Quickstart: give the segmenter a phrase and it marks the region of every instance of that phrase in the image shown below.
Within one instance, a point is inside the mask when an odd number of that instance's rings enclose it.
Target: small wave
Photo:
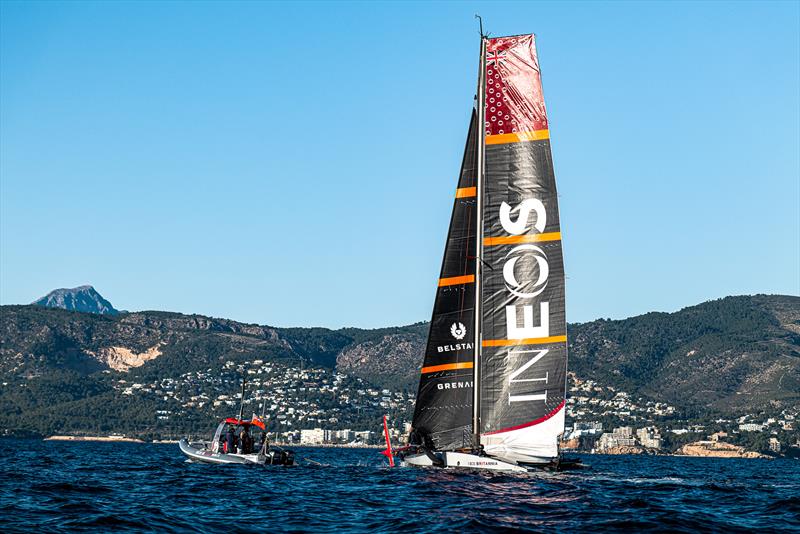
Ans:
[[[152,523],[145,520],[132,520],[122,515],[110,514],[105,514],[101,515],[97,515],[81,518],[76,518],[66,522],[62,525],[68,528],[100,528],[119,529],[124,528],[136,530],[148,530],[152,528]]]
[[[114,490],[110,487],[99,485],[91,485],[75,484],[67,482],[59,482],[55,483],[43,483],[33,484],[30,489],[35,492],[60,494],[73,492],[77,493],[95,495],[112,493]]]
[[[779,512],[800,514],[800,496],[794,496],[776,500],[767,505],[767,511],[772,512]],[[798,519],[800,519],[799,515]]]
[[[241,525],[234,518],[247,518],[255,527],[269,530],[373,532],[465,530],[472,531],[512,530],[543,531],[635,530],[704,531],[787,530],[798,529],[800,463],[786,463],[779,469],[765,462],[687,462],[672,458],[591,457],[592,471],[514,474],[385,467],[372,450],[322,449],[298,450],[298,459],[308,454],[317,464],[304,464],[291,468],[261,468],[254,466],[215,466],[185,462],[176,447],[139,445],[122,449],[108,446],[100,450],[91,443],[66,443],[56,463],[40,460],[40,442],[25,444],[31,455],[4,455],[3,472],[15,474],[4,478],[0,501],[0,525],[13,529],[44,530],[177,530],[190,528],[202,531],[235,530]]]

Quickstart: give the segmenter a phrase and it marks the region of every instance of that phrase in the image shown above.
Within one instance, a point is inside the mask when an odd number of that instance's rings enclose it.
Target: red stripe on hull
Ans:
[[[565,404],[565,399],[552,411],[544,416],[536,420],[530,422],[515,426],[495,431],[483,433],[486,435],[492,435],[521,429],[537,425],[551,418],[557,414],[560,410],[564,408]]]

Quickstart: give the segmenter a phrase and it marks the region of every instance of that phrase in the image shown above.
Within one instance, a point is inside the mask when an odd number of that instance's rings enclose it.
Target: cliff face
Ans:
[[[747,451],[742,447],[727,443],[716,441],[701,441],[683,445],[676,453],[680,455],[708,457],[733,458],[765,458],[766,456],[754,451]]]
[[[99,354],[89,353],[92,356],[96,357],[100,363],[104,363],[109,367],[114,370],[122,372],[126,372],[135,367],[140,367],[149,361],[161,356],[160,344],[140,353],[136,353],[124,347],[118,347],[114,346],[100,349]]]

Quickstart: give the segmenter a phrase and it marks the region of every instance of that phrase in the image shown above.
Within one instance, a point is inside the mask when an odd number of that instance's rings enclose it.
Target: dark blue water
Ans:
[[[41,442],[1,440],[0,449],[0,524],[4,531],[60,530],[259,531],[333,531],[352,532],[533,530],[538,531],[634,531],[648,529],[676,531],[800,531],[800,460],[740,460],[631,456],[584,456],[591,469],[579,472],[499,475],[384,467],[376,449],[297,449],[298,456],[310,458],[325,465],[304,464],[293,468],[245,466],[214,466],[186,463],[175,445]]]

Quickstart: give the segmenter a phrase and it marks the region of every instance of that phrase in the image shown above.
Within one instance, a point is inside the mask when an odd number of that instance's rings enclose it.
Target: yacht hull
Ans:
[[[446,451],[448,452],[434,452],[429,454],[421,453],[405,456],[402,460],[403,465],[419,467],[435,467],[449,469],[482,470],[505,472],[526,472],[529,470],[520,465],[506,462],[487,456],[480,456],[472,454]]]

